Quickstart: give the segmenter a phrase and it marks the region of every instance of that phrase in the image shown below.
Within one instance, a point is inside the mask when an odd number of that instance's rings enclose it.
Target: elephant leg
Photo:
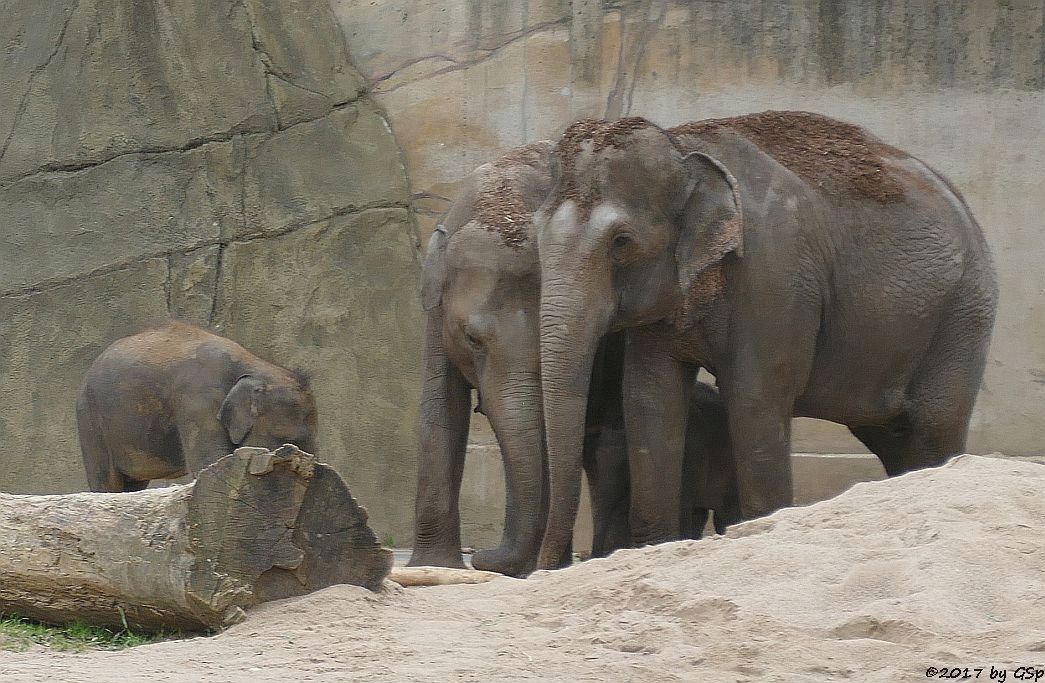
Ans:
[[[195,478],[204,469],[222,457],[233,452],[237,447],[230,441],[224,428],[217,420],[213,420],[213,425],[202,424],[201,420],[190,417],[179,419],[177,435],[182,455],[182,463],[171,463],[176,470],[172,476],[176,477],[187,474]]]
[[[584,465],[590,491],[593,528],[592,557],[602,557],[618,549],[629,547],[631,540],[629,521],[629,488],[627,454],[624,432],[621,428],[609,426],[596,429],[585,438]]]
[[[97,432],[85,434],[81,431],[80,442],[87,478],[89,490],[95,492],[133,492],[143,490],[149,485],[150,481],[134,479],[126,476],[114,466],[108,449],[101,435]]]
[[[940,465],[947,459],[965,451],[968,427],[975,400],[981,384],[990,332],[990,319],[982,316],[978,323],[972,312],[952,312],[936,333],[925,356],[910,385],[904,413],[887,426],[851,426],[850,431],[879,457],[888,475],[893,476],[917,469]]]
[[[442,335],[442,314],[440,307],[430,312],[426,325],[426,339],[420,422],[420,444],[417,491],[415,501],[415,533],[409,566],[437,566],[465,568],[461,552],[459,497],[464,467],[471,410],[471,388],[460,372],[449,360]]]
[[[123,492],[127,490],[125,477],[116,469],[112,455],[102,432],[93,417],[93,410],[89,400],[82,395],[77,402],[77,416],[79,441],[89,490],[95,492]]]
[[[927,424],[915,422],[904,416],[889,426],[851,426],[849,431],[880,459],[888,476],[892,477],[912,470],[941,464],[949,457],[964,451],[966,423],[951,423]]]
[[[713,512],[713,528],[716,533],[722,534],[728,525],[739,521],[740,515],[734,462],[727,415],[722,398],[717,390],[703,382],[697,382],[691,403],[687,427],[682,531],[685,537],[698,539],[702,537]],[[691,500],[687,506],[686,496]]]
[[[702,425],[696,423],[700,416],[691,408],[688,419],[680,497],[680,512],[679,516],[680,538],[699,540],[702,536],[711,512],[706,506],[707,469],[705,459],[707,455],[704,435],[701,431]]]
[[[681,539],[701,540],[708,521],[711,516],[711,511],[704,507],[689,507],[688,512],[684,506],[680,522]]]
[[[730,435],[735,464],[741,515],[745,520],[765,516],[793,503],[793,488],[790,455],[790,436],[793,401],[789,396],[772,395],[759,391],[756,383],[744,381],[733,383],[727,380],[722,388],[727,408]]]
[[[735,481],[735,476],[731,476],[720,506],[715,508],[714,513],[713,525],[716,533],[721,535],[725,533],[728,527],[739,522],[743,519],[741,512],[739,493]]]
[[[655,335],[636,331],[629,335],[625,355],[623,390],[624,408],[631,487],[630,521],[633,542],[638,545],[659,543],[679,538],[685,437],[689,400],[697,369],[679,362]]]

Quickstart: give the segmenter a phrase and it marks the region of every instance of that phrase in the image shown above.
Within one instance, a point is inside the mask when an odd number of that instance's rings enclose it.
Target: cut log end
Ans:
[[[291,445],[274,450],[241,448],[202,471],[194,483],[133,493],[50,496],[0,495],[0,610],[57,624],[75,620],[115,627],[126,625],[145,631],[178,629],[191,630],[222,627],[243,619],[244,610],[262,602],[300,595],[335,584],[348,583],[379,591],[393,563],[391,551],[381,548],[367,522],[367,514],[352,497],[344,481],[333,469]]]

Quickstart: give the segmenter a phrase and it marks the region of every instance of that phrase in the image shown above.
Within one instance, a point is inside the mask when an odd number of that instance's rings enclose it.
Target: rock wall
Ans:
[[[163,317],[174,316],[207,325],[277,363],[311,372],[320,412],[320,457],[336,466],[371,512],[374,527],[385,537],[407,538],[411,535],[420,357],[417,237],[409,210],[408,184],[398,147],[381,109],[352,63],[327,1],[17,0],[5,3],[0,30],[0,84],[0,253],[0,491],[42,493],[77,491],[85,487],[75,428],[74,396],[86,368],[107,344]]]
[[[1000,276],[1001,304],[989,366],[972,427],[970,450],[1028,455],[1045,453],[1041,435],[1045,420],[1045,278],[1039,266],[1045,257],[1041,217],[1045,212],[1045,7],[1040,0],[988,0],[960,3],[947,0],[872,0],[850,3],[825,0],[421,0],[331,0],[356,64],[387,112],[404,154],[413,192],[410,202],[424,240],[467,172],[513,145],[558,135],[568,123],[583,116],[643,115],[663,125],[769,109],[813,110],[858,123],[918,156],[950,177],[966,197],[992,244]],[[796,450],[830,453],[865,451],[843,427],[801,419],[795,424]],[[496,464],[469,465],[464,509],[486,509]],[[497,457],[481,427],[473,435],[476,456]],[[466,519],[481,536],[480,521],[500,519],[497,509]]]

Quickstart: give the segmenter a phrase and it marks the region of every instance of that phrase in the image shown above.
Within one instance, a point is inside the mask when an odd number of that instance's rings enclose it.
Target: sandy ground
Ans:
[[[387,681],[633,680],[638,681],[925,681],[927,667],[970,667],[970,677],[989,681],[990,667],[1007,669],[1010,682],[1018,665],[1045,665],[1045,466],[964,455],[940,469],[918,472],[885,482],[861,484],[836,499],[737,526],[727,536],[635,550],[524,580],[501,578],[486,585],[387,590],[381,595],[345,585],[256,609],[245,622],[217,636],[157,644],[114,653],[60,654],[42,650],[0,654],[0,680],[9,681]]]

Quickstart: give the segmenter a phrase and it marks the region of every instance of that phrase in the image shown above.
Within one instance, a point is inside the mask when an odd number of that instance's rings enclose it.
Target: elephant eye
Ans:
[[[616,261],[620,262],[627,259],[629,253],[634,245],[634,240],[630,234],[621,232],[617,234],[612,241],[612,256]]]
[[[483,344],[482,341],[470,333],[466,333],[465,336],[467,341],[470,346],[477,350],[482,348]]]

